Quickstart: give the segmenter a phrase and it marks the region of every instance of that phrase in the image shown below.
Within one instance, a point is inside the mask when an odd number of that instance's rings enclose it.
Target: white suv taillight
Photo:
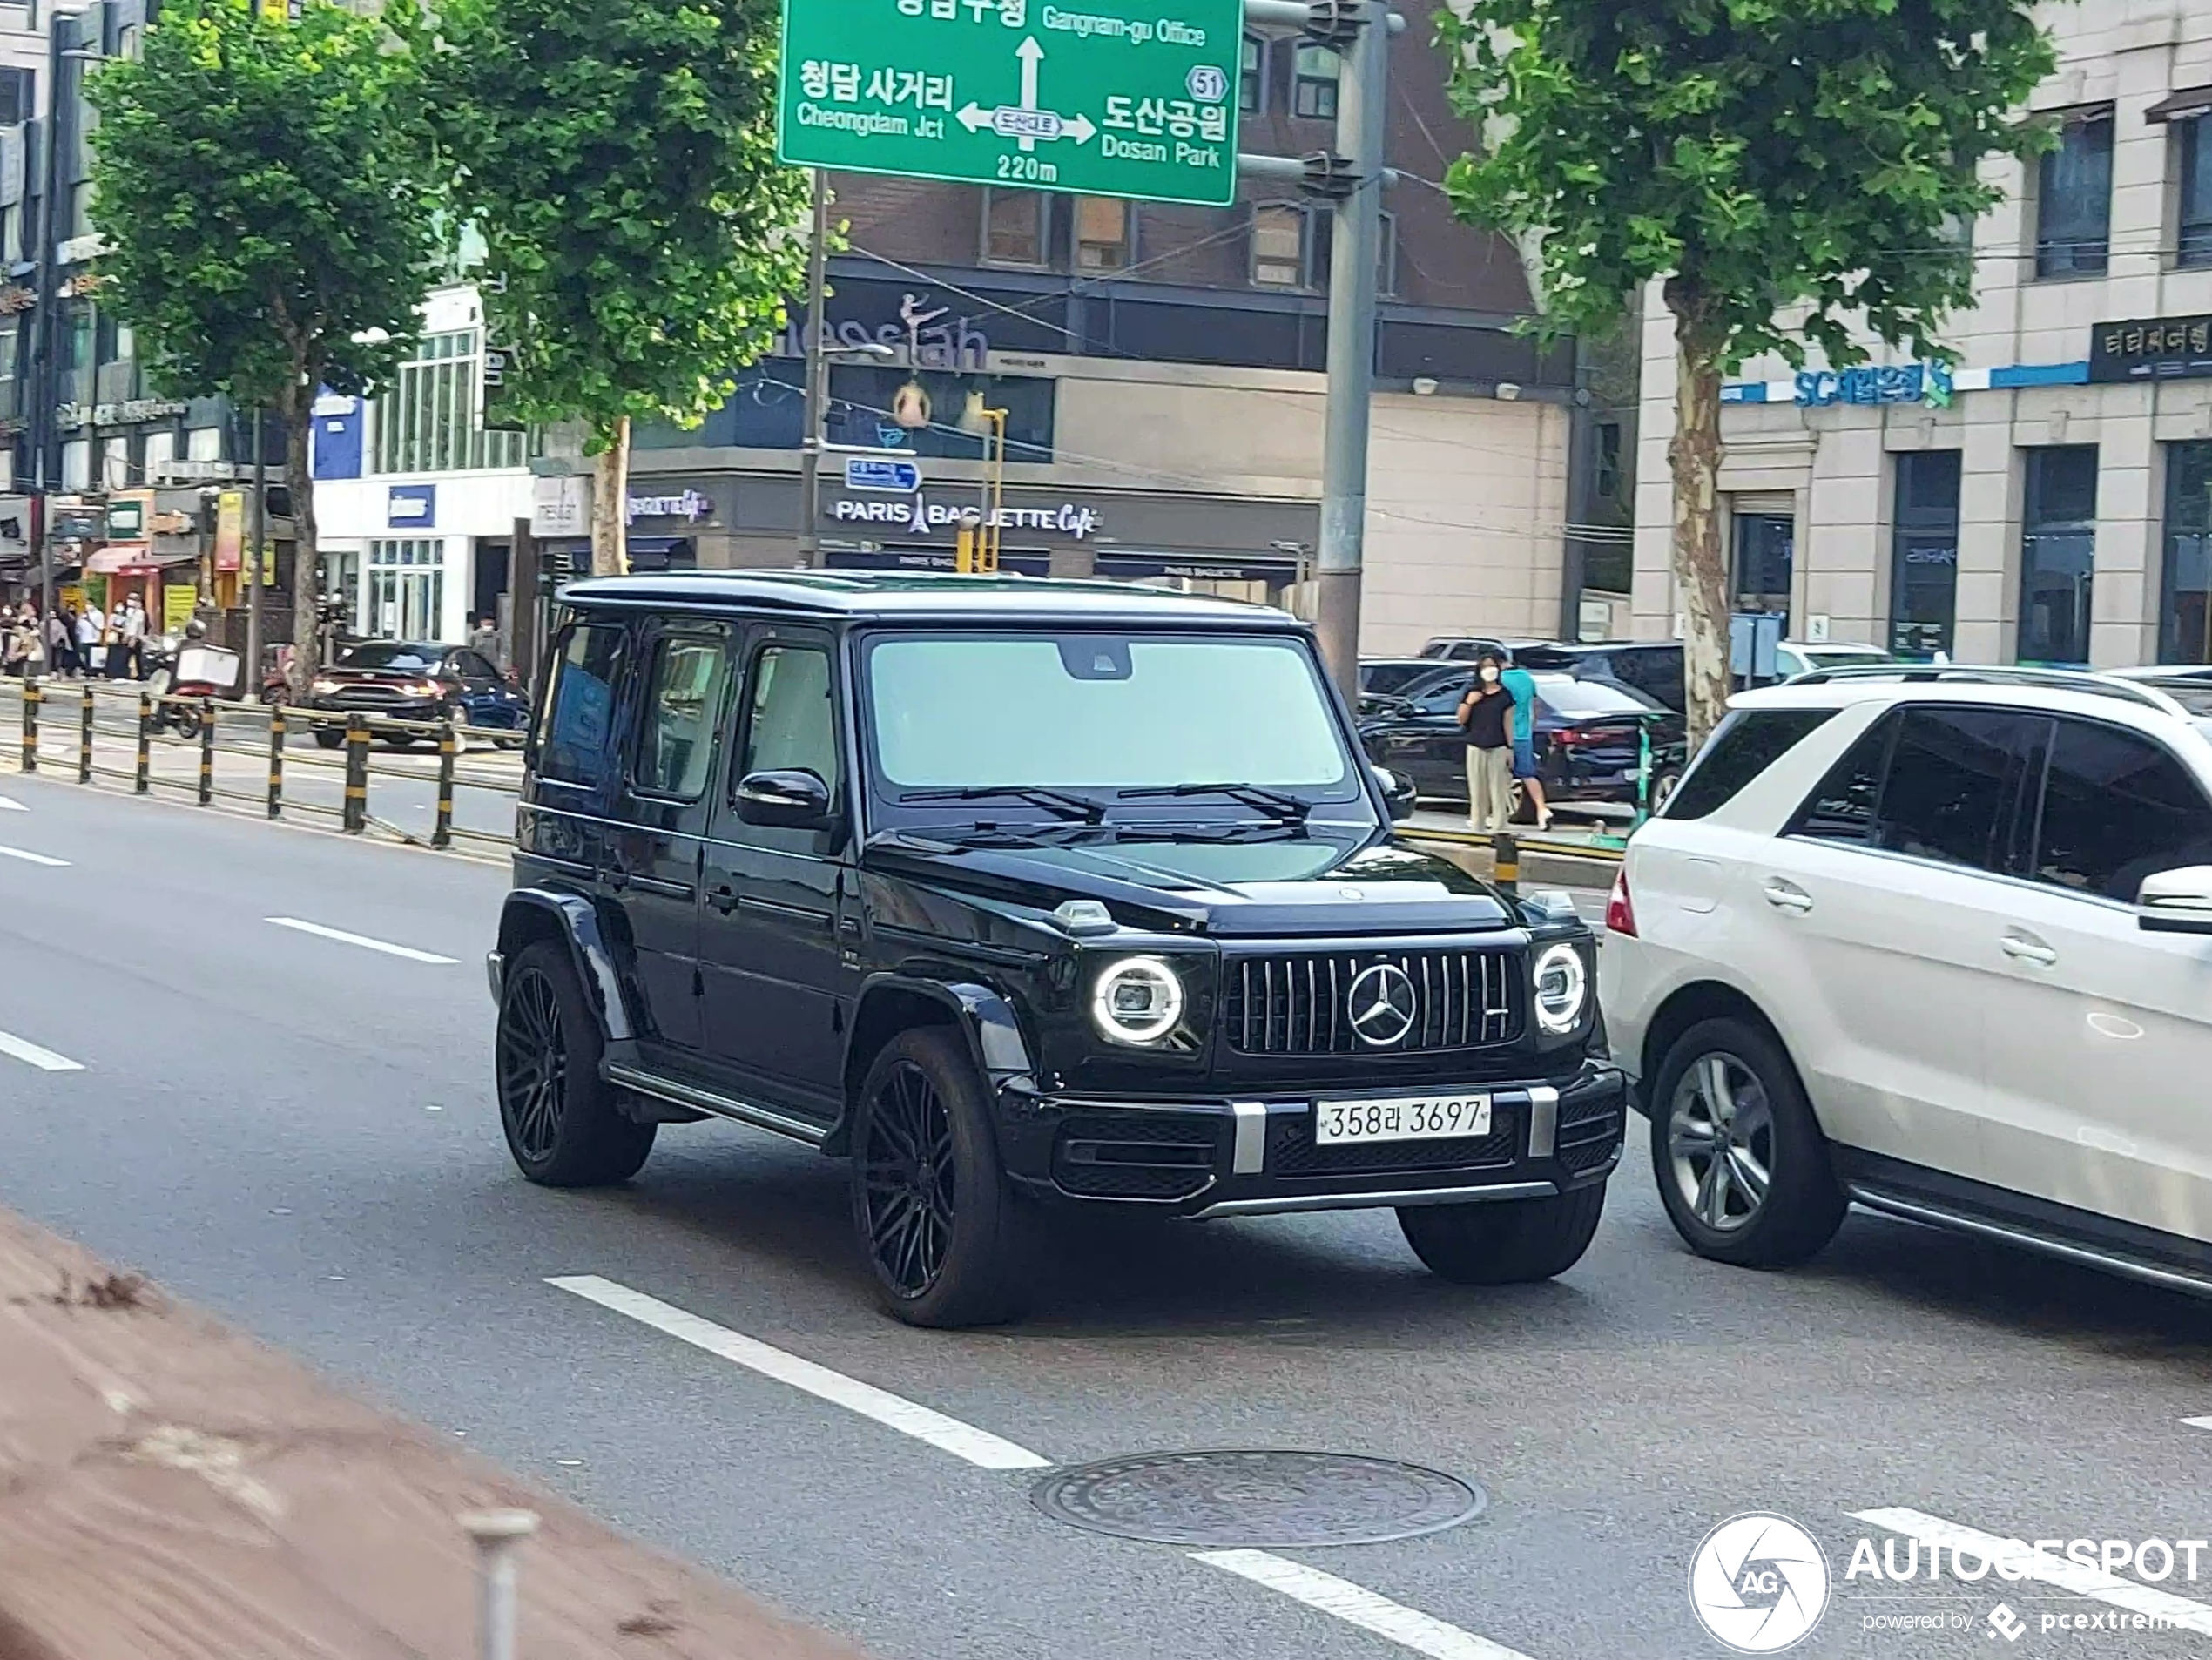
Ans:
[[[1617,875],[1609,897],[1606,916],[1606,926],[1609,934],[1637,938],[1635,916],[1626,869],[1624,866]]]

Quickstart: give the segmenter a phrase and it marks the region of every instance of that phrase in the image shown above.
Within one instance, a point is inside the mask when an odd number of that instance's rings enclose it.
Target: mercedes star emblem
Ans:
[[[1347,998],[1350,1022],[1359,1040],[1370,1047],[1386,1048],[1404,1041],[1413,1029],[1418,1015],[1418,997],[1410,976],[1396,964],[1384,962],[1369,967],[1353,980]]]

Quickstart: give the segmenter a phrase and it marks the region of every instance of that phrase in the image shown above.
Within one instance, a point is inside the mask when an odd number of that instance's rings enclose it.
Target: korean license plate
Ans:
[[[1371,1142],[1442,1139],[1483,1137],[1492,1133],[1493,1102],[1488,1095],[1461,1094],[1316,1102],[1314,1143],[1321,1146]]]

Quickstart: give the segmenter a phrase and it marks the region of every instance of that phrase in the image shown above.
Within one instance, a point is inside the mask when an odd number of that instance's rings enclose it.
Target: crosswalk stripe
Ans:
[[[2212,1636],[2212,1606],[2047,1553],[2020,1558],[2026,1577],[2134,1613],[2148,1616],[2182,1630]],[[1852,1519],[1927,1543],[1959,1550],[1993,1563],[2001,1557],[2018,1557],[2018,1543],[1907,1508],[1882,1508],[1852,1513]]]

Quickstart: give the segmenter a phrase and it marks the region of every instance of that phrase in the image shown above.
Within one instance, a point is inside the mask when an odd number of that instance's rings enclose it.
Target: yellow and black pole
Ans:
[[[282,809],[283,766],[287,730],[287,718],[282,705],[273,705],[270,711],[266,815],[271,820],[280,819]]]
[[[212,698],[202,698],[200,710],[199,751],[197,800],[203,806],[212,805],[214,798],[214,766],[217,711]]]
[[[38,756],[38,712],[44,695],[39,681],[35,678],[27,679],[24,694],[22,724],[22,771],[27,774],[37,773]]]
[[[96,714],[95,695],[89,683],[81,687],[78,781],[89,785],[93,779],[94,732]]]
[[[1509,897],[1517,897],[1520,857],[1517,838],[1509,832],[1500,832],[1493,837],[1494,863],[1494,879],[1497,886]]]
[[[441,722],[439,739],[440,757],[435,816],[431,846],[441,849],[451,847],[454,804],[455,759],[457,747],[454,722],[448,718]]]
[[[142,690],[138,702],[134,781],[134,793],[140,795],[151,793],[151,754],[154,706],[152,693]]]
[[[356,713],[348,716],[346,734],[346,763],[342,828],[348,833],[361,833],[365,830],[368,817],[369,730],[365,716]]]

